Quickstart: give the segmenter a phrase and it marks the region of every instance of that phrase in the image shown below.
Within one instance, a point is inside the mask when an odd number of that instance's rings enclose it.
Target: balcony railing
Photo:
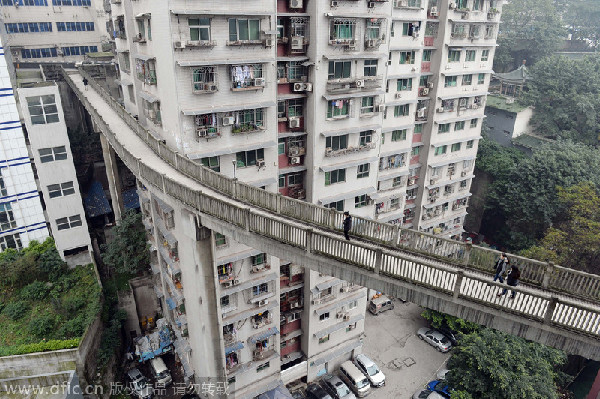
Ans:
[[[213,138],[220,137],[221,134],[217,127],[203,126],[197,126],[196,129],[196,133],[198,138],[204,138],[208,139]]]
[[[327,157],[335,157],[357,152],[368,151],[376,148],[376,143],[372,142],[367,144],[354,147],[348,147],[343,149],[333,150],[327,147],[325,155]]]
[[[270,348],[260,349],[255,349],[253,352],[253,360],[255,361],[269,358],[270,357],[275,354],[275,351],[273,346],[268,347]]]

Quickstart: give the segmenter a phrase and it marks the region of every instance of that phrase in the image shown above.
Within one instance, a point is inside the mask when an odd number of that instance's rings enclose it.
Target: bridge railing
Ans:
[[[142,140],[161,158],[185,175],[225,195],[231,196],[237,200],[283,215],[302,222],[336,231],[342,231],[343,213],[331,209],[266,191],[230,178],[194,162],[185,156],[169,148],[164,142],[143,126],[130,113],[81,68],[81,75],[87,78],[90,85]],[[353,216],[352,234],[362,237],[368,241],[422,255],[469,269],[491,274],[494,262],[501,252],[401,227],[397,225],[375,221],[364,217]],[[509,258],[520,266],[523,280],[530,284],[584,299],[600,300],[600,276],[590,274],[510,254]],[[63,76],[87,107],[92,106],[63,69]],[[122,148],[115,148],[120,157],[126,157]],[[148,175],[152,173],[149,169],[144,169]],[[111,135],[110,128],[104,132]],[[353,241],[351,245],[360,245]]]

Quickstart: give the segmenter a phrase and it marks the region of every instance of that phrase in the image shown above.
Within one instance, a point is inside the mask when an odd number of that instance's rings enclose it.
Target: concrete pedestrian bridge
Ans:
[[[91,116],[97,131],[101,132],[124,163],[149,190],[167,203],[176,203],[193,213],[202,227],[213,230],[256,249],[311,269],[397,297],[439,311],[592,359],[600,360],[600,276],[583,273],[551,264],[511,255],[521,268],[522,282],[516,289],[516,299],[495,296],[503,285],[492,282],[492,266],[499,252],[359,217],[354,218],[352,234],[360,239],[346,241],[341,233],[342,213],[330,209],[262,190],[210,170],[169,148],[136,120],[92,78],[81,71],[63,71],[63,76]],[[89,78],[89,88],[84,91],[83,76]]]

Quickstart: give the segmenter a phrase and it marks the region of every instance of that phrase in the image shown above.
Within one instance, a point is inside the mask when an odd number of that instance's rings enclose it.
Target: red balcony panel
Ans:
[[[421,65],[421,72],[430,72],[431,70],[431,62],[427,61],[423,61]]]
[[[301,281],[303,281],[304,275],[305,274],[301,273],[292,276],[291,279],[290,283],[292,283],[292,285]]]
[[[283,43],[278,43],[277,46],[277,55],[278,57],[282,57],[287,55],[287,44]]]
[[[278,122],[278,132],[286,132],[290,130],[288,127],[288,122],[286,121],[282,121]]]
[[[415,155],[411,157],[410,161],[410,165],[411,165],[419,163],[419,155]]]
[[[301,342],[299,338],[300,337],[297,337],[295,342],[286,346],[282,348],[281,347],[280,353],[282,357],[291,353],[295,352],[300,351]]]
[[[289,11],[288,5],[288,1],[286,0],[278,0],[277,3],[277,12],[280,13],[288,13]]]
[[[291,94],[292,92],[292,87],[290,84],[286,83],[284,84],[279,84],[277,88],[277,94],[280,95],[287,94]]]
[[[293,331],[297,330],[301,328],[301,319],[298,319],[291,322],[292,323],[287,323],[283,325],[281,325],[281,334],[287,334]]]
[[[415,200],[413,199],[409,200],[406,200],[406,205],[410,204],[414,204],[415,202]]]
[[[415,133],[413,134],[412,143],[414,143],[422,142],[422,133]]]
[[[429,36],[425,36],[427,37],[424,37],[424,46],[430,47],[434,45],[434,37]]]
[[[289,166],[289,157],[285,153],[283,154],[279,154],[278,157],[278,161],[279,169],[285,168]]]

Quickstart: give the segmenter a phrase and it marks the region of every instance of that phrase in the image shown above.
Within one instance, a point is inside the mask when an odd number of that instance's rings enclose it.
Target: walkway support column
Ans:
[[[115,153],[104,135],[100,133],[100,139],[107,178],[112,202],[112,206],[116,222],[120,223],[124,209],[121,183]]]

